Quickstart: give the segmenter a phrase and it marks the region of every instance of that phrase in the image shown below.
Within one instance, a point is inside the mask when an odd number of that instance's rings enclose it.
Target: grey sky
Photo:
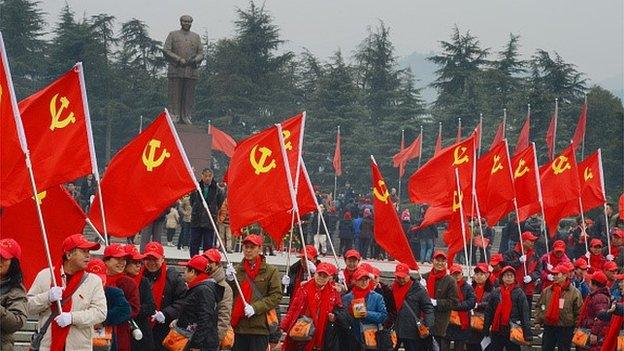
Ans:
[[[298,52],[304,47],[320,57],[326,58],[339,47],[349,55],[365,35],[367,26],[376,24],[380,18],[391,28],[391,35],[398,55],[405,56],[414,51],[428,53],[439,49],[437,41],[447,39],[454,23],[462,30],[468,29],[481,40],[482,45],[497,50],[505,43],[510,32],[521,35],[521,51],[525,54],[532,54],[536,48],[556,51],[566,60],[575,64],[595,82],[612,81],[622,82],[624,71],[624,0],[589,1],[583,0],[447,0],[429,1],[385,0],[266,0],[266,6],[281,28],[282,37],[289,41],[288,48]],[[178,16],[189,12],[194,18],[193,30],[201,33],[208,32],[210,38],[220,38],[232,35],[236,7],[246,7],[248,2],[240,0],[45,0],[40,4],[47,15],[48,24],[56,22],[61,8],[67,2],[78,16],[105,13],[115,15],[119,23],[134,17],[145,21],[150,27],[150,34],[163,42],[167,32],[178,27]]]

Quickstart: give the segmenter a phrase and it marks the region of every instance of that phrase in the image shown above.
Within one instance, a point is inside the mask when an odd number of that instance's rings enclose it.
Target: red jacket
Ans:
[[[122,290],[126,299],[131,307],[131,318],[135,318],[139,314],[141,305],[138,286],[134,280],[124,274],[120,274],[115,276],[108,276],[107,285],[116,287]],[[129,324],[124,323],[115,327],[117,350],[120,351],[132,351],[132,336]]]
[[[601,288],[591,293],[585,298],[579,319],[579,327],[591,330],[591,334],[598,335],[598,343],[589,350],[599,350],[601,345],[601,341],[605,336],[609,327],[609,321],[603,321],[597,318],[598,314],[607,310],[610,308],[610,294],[607,288]]]

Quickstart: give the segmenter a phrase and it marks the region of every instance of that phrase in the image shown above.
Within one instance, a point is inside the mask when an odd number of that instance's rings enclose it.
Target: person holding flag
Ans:
[[[448,348],[443,348],[449,344],[445,342],[446,332],[450,319],[450,315],[452,310],[457,307],[459,301],[456,281],[447,272],[447,256],[443,251],[438,251],[433,254],[433,266],[430,272],[423,274],[424,284],[434,307],[435,322],[431,329],[431,333],[440,346],[442,351],[448,351]]]
[[[472,278],[472,286],[474,290],[476,299],[476,305],[471,314],[471,318],[480,317],[482,321],[486,308],[488,307],[490,295],[494,288],[494,284],[489,279],[490,274],[488,264],[484,263],[478,263],[474,269],[474,274]],[[472,328],[469,339],[466,344],[466,350],[471,351],[481,351],[482,349],[480,344],[484,336],[483,331]]]
[[[282,284],[287,287],[287,293],[291,298],[295,296],[296,291],[306,279],[304,278],[308,269],[312,275],[316,270],[316,266],[321,261],[317,259],[318,255],[317,249],[312,245],[306,245],[299,255],[300,260],[294,263],[288,270],[288,275],[282,276]],[[306,250],[306,255],[304,255],[303,250]]]
[[[461,265],[457,264],[453,264],[449,269],[449,273],[457,283],[458,301],[457,306],[453,308],[449,325],[448,325],[444,342],[448,345],[441,345],[441,348],[450,350],[450,342],[453,341],[455,350],[464,350],[471,333],[470,324],[470,311],[474,309],[477,303],[475,292],[471,284],[467,283],[464,278]]]
[[[506,264],[514,268],[514,272],[516,275],[516,284],[521,287],[527,299],[528,304],[531,305],[533,296],[535,289],[536,282],[540,276],[540,272],[538,269],[539,261],[534,250],[534,245],[538,238],[529,231],[526,231],[521,234],[521,242],[517,243],[515,247],[504,254],[504,260]]]
[[[595,272],[593,271],[601,270],[603,266],[607,261],[605,257],[602,253],[603,245],[600,239],[595,238],[591,239],[589,247],[589,252],[587,252],[585,257],[587,258],[590,269],[590,272]]]
[[[208,259],[208,264],[206,270],[210,278],[223,288],[223,298],[217,303],[218,313],[218,321],[217,325],[219,340],[223,340],[231,326],[230,327],[233,297],[233,293],[232,289],[225,279],[225,273],[223,268],[221,265],[221,258],[222,256],[219,250],[212,248],[202,254]]]
[[[553,250],[552,250],[541,257],[540,261],[541,263],[541,275],[542,289],[544,289],[551,285],[555,279],[555,274],[553,270],[554,268],[563,263],[570,262],[570,260],[566,254],[566,246],[564,241],[560,240],[556,240],[553,244]]]
[[[611,247],[605,247],[603,250],[603,255],[609,260],[613,261],[620,267],[624,267],[624,229],[615,227],[611,231],[612,238],[611,239]]]

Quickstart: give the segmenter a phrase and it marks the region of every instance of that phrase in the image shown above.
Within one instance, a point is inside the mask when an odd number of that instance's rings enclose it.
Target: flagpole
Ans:
[[[459,117],[458,120],[458,129],[456,137],[456,142],[459,142],[461,139],[461,127],[462,129],[461,117]]]
[[[98,237],[100,240],[104,241],[104,239],[97,229],[93,224],[88,217],[84,220],[95,233]]]
[[[400,164],[399,167],[398,187],[398,194],[397,209],[401,210],[400,209],[401,197],[401,193],[402,171],[405,166],[402,164]],[[401,129],[401,146],[400,151],[403,151],[404,147],[404,129]]]
[[[589,248],[588,243],[589,236],[586,231],[585,217],[583,211],[583,203],[581,198],[579,195],[578,199],[580,210],[581,221],[582,221],[581,225],[582,233],[580,234],[585,234],[585,237],[586,256],[589,252]],[[588,258],[587,262],[589,267],[591,267],[590,259],[587,257]],[[607,235],[608,237],[608,232]]]
[[[419,138],[420,138],[419,152],[417,168],[419,169],[421,165],[422,152],[423,136],[423,127],[421,124],[420,129],[420,134]]]
[[[460,197],[461,192],[461,188],[459,178],[459,173],[458,168],[455,168],[455,176],[457,191],[459,205],[460,215],[460,219],[462,235],[464,246],[464,253],[466,261],[466,266],[468,270],[467,276],[470,276],[470,269],[468,259],[467,241],[466,236],[464,216],[463,203],[461,196]]]
[[[13,113],[13,117],[15,122],[18,139],[25,158],[25,164],[27,168],[32,191],[36,206],[43,244],[51,280],[53,287],[59,286],[54,273],[49,244],[47,236],[47,232],[44,221],[37,189],[30,157],[30,153],[21,118],[15,95],[12,77],[10,73],[9,64],[5,49],[2,33],[0,31],[0,54],[4,63],[4,68],[8,86]],[[56,304],[58,311],[62,311],[60,299]]]
[[[557,153],[555,152],[556,146],[557,127],[558,121],[558,98],[555,98],[555,116],[554,125],[553,142],[552,153],[550,158],[551,160],[554,159],[554,155]]]
[[[335,169],[334,172],[334,199],[337,199],[337,178],[338,176]],[[337,131],[337,138],[341,137],[340,136],[340,127],[338,124]],[[334,156],[335,158],[335,153]]]
[[[285,267],[285,276],[288,276],[288,274],[290,266],[290,261],[292,248],[294,225],[295,216],[294,211],[291,218],[291,225],[289,235],[289,242],[287,256],[287,263]],[[284,294],[286,294],[287,293],[288,285],[284,286]]]
[[[533,147],[534,165],[536,181],[538,194],[538,199],[541,211],[542,217],[541,230],[544,235],[546,248],[546,251],[549,252],[550,248],[548,242],[548,234],[546,230],[547,227],[546,224],[545,214],[542,194],[541,183],[540,177],[538,173],[539,173],[539,167],[537,162],[537,158],[535,144],[536,143],[532,142]],[[550,255],[547,255],[548,264],[551,264]]]
[[[585,141],[585,131],[584,131],[582,139],[581,158],[582,159],[584,159]],[[588,112],[587,98],[587,94],[584,94],[584,100],[586,111],[586,117]],[[585,120],[585,124],[586,126],[586,122]],[[587,116],[586,119],[587,121]]]
[[[477,156],[480,157],[481,150],[482,146],[482,141],[483,127],[482,123],[483,119],[483,115],[484,114],[480,113],[479,122],[479,134],[478,147],[478,151]]]
[[[481,220],[481,216],[476,188],[477,177],[476,176],[476,167],[477,163],[476,160],[473,163],[472,187],[472,195],[474,203],[473,210],[476,208],[476,212],[480,234],[482,240],[483,250],[484,262],[488,262],[485,240]],[[480,125],[482,121],[482,113],[479,121]],[[472,244],[471,247],[472,249]]]
[[[86,92],[86,88],[82,63],[81,61],[76,64],[79,74],[79,80],[81,88],[81,92],[83,101],[83,107],[87,129],[87,138],[89,146],[90,155],[92,160],[92,170],[97,186],[98,196],[102,221],[102,226],[104,233],[104,242],[107,247],[109,241],[104,207],[101,188],[101,182],[95,149],[93,140],[89,106]]]
[[[140,120],[139,131],[139,135],[142,131],[143,121],[143,115],[140,115]]]
[[[505,107],[503,110],[504,114],[503,115],[503,123],[502,138],[505,139],[506,135],[506,126],[507,110]]]
[[[611,245],[609,225],[609,220],[607,212],[607,207],[605,187],[604,176],[602,164],[602,157],[601,150],[600,148],[596,151],[598,152],[599,168],[601,187],[603,199],[605,199],[605,202],[603,202],[603,212],[605,219],[605,226],[607,238],[608,252],[609,255],[612,255],[611,249]]]

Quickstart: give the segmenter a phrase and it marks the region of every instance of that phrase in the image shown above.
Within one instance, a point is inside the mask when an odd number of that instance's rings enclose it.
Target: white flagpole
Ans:
[[[585,143],[585,131],[583,134],[582,143],[581,154],[581,158],[584,159]],[[584,101],[586,110],[586,114],[585,127],[587,124],[588,114],[587,95],[586,93],[584,96]]]
[[[546,251],[549,252],[550,250],[548,242],[548,233],[546,230],[547,227],[546,223],[544,207],[542,193],[541,185],[541,181],[539,173],[539,167],[537,162],[537,158],[535,144],[536,143],[532,142],[534,158],[534,165],[536,181],[538,194],[538,199],[540,206],[542,217],[542,223],[541,230],[544,235],[545,239]],[[548,264],[551,264],[550,259],[550,255],[547,255]]]
[[[335,169],[334,171],[334,200],[338,199],[337,198],[337,174]],[[340,126],[338,126],[337,129],[337,141],[340,137]],[[334,156],[335,158],[335,153]],[[341,153],[341,150],[340,151]],[[341,166],[342,168],[342,165]]]
[[[473,162],[472,190],[472,194],[474,202],[473,209],[476,209],[476,212],[478,223],[480,234],[483,246],[483,250],[484,262],[488,262],[485,241],[481,220],[481,216],[476,188],[477,177],[476,176],[476,167],[477,161]]]
[[[503,125],[502,136],[504,140],[506,137],[506,126],[507,110],[505,107],[503,110],[504,114],[503,115]]]
[[[75,66],[78,68],[84,111],[87,130],[87,137],[92,164],[92,172],[96,181],[102,222],[102,226],[104,233],[104,239],[105,246],[109,244],[108,234],[104,207],[101,189],[101,182],[93,138],[92,131],[88,101],[86,92],[86,88],[82,63],[78,62]]]
[[[419,152],[417,168],[419,169],[421,165],[422,152],[423,138],[423,127],[421,124],[420,129],[419,140]]]
[[[402,177],[401,170],[404,169],[404,165],[400,165],[399,168],[398,187],[398,194],[397,209],[400,209],[401,197],[401,189]],[[401,129],[401,145],[402,147],[400,151],[404,150],[403,146],[405,145],[404,142],[404,129]]]
[[[608,252],[609,255],[612,255],[611,249],[611,245],[609,225],[609,219],[607,213],[607,205],[606,201],[603,204],[603,212],[605,219],[605,226],[607,238]],[[598,152],[599,168],[600,177],[602,194],[604,200],[606,200],[606,193],[603,170],[601,149],[600,148],[596,151]]]
[[[456,137],[456,142],[459,142],[461,139],[461,127],[462,129],[461,117],[459,117],[458,120],[458,129]]]
[[[556,154],[556,138],[557,134],[558,114],[558,98],[555,98],[555,116],[554,125],[553,144],[552,153],[550,156],[551,160],[554,159],[554,155]]]
[[[466,263],[466,266],[468,271],[467,276],[471,275],[470,274],[470,270],[469,265],[471,264],[467,261],[469,260],[467,247],[467,243],[465,225],[464,214],[463,203],[461,195],[461,188],[459,179],[459,175],[458,168],[454,168],[457,192],[460,214],[461,229],[464,247],[464,251]]]

